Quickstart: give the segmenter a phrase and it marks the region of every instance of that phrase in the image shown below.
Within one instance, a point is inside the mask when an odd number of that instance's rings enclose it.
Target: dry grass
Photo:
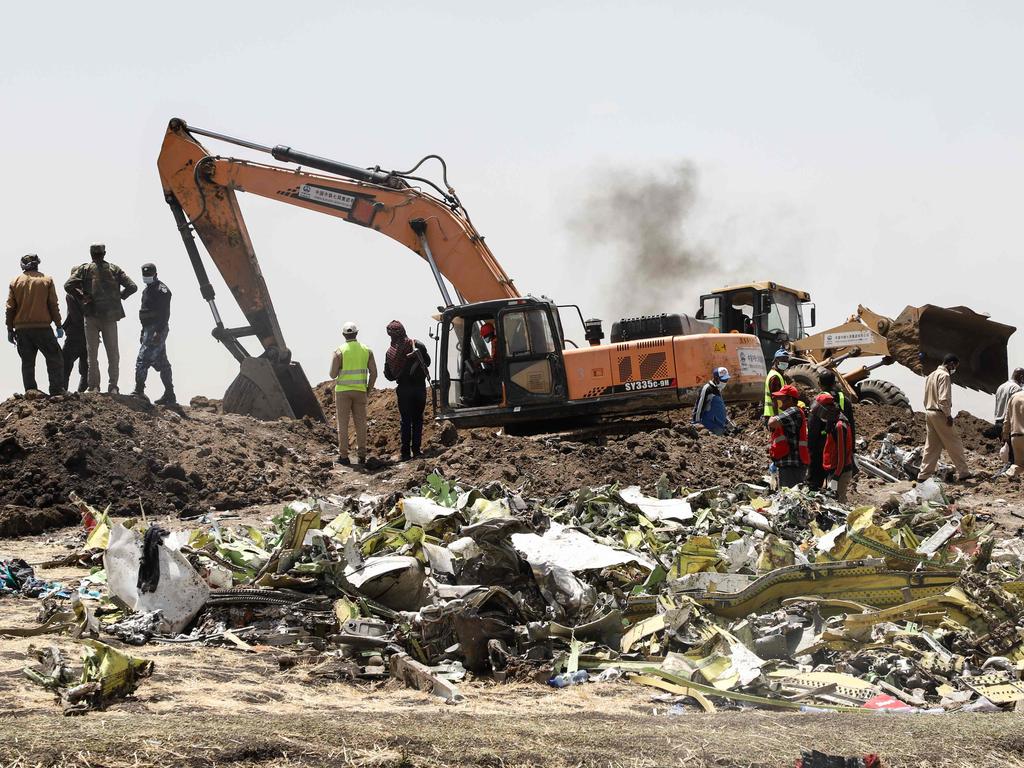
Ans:
[[[653,768],[660,765],[684,768],[765,768],[792,765],[802,748],[845,754],[880,753],[890,768],[965,768],[998,766],[1024,768],[1024,720],[1015,715],[907,716],[862,715],[804,715],[744,712],[664,717],[583,709],[573,716],[554,717],[543,708],[529,707],[495,716],[426,701],[414,712],[398,708],[389,715],[357,709],[329,715],[206,714],[150,715],[107,712],[69,721],[56,714],[0,718],[0,766],[23,767],[40,765],[82,768],[164,765],[206,767],[221,766],[343,766],[355,768],[445,768],[449,766]]]

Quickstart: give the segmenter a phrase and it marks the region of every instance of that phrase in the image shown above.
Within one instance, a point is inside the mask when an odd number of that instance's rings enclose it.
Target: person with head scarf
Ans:
[[[394,320],[386,328],[391,344],[386,354],[384,369],[384,377],[397,383],[396,393],[401,422],[401,460],[408,460],[421,454],[422,433],[430,359],[425,346],[420,342],[409,337],[401,322]]]

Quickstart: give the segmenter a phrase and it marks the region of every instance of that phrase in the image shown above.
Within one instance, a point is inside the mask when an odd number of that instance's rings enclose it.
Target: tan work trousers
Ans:
[[[1014,460],[1013,459],[1014,469],[1010,476],[1019,476],[1024,475],[1024,436],[1011,436],[1010,439],[1011,448],[1013,452]]]
[[[924,481],[933,475],[937,467],[942,450],[945,449],[960,478],[970,475],[970,470],[966,463],[961,439],[953,426],[948,424],[946,417],[943,413],[935,411],[926,411],[926,426],[927,430],[919,481]]]
[[[335,392],[335,400],[337,416],[338,448],[339,458],[348,458],[349,452],[349,436],[348,431],[350,415],[354,422],[356,434],[357,453],[360,463],[366,459],[367,419],[366,413],[367,399],[367,392],[357,391]]]
[[[117,329],[117,320],[112,318],[107,319],[85,316],[85,328],[88,362],[88,388],[100,388],[100,371],[98,363],[98,356],[101,337],[107,359],[108,381],[108,387],[116,387],[119,379],[119,351]]]

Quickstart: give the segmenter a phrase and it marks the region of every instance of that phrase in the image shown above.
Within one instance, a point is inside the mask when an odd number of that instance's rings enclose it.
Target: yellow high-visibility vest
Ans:
[[[354,391],[367,392],[368,378],[369,374],[368,365],[370,354],[370,349],[356,340],[352,340],[338,348],[337,352],[341,357],[341,365],[336,381],[335,392]]]
[[[779,391],[786,383],[784,375],[773,368],[769,370],[766,377],[764,387],[764,408],[763,415],[766,417],[772,417],[777,415],[777,409],[771,393],[774,391]],[[773,378],[777,378],[780,383],[776,387],[771,384]]]

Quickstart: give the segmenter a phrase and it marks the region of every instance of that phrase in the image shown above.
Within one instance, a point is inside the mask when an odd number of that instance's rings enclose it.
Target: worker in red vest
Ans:
[[[768,419],[767,425],[771,433],[771,441],[769,447],[769,455],[778,469],[778,488],[795,487],[804,481],[810,460],[808,444],[807,418],[799,403],[800,394],[794,385],[788,384],[771,394],[778,404],[778,414]]]
[[[816,401],[821,407],[825,423],[826,439],[823,447],[821,464],[824,471],[827,487],[834,492],[838,501],[846,502],[849,487],[854,471],[854,447],[853,428],[845,414],[838,407],[832,394],[824,393],[817,396]]]

